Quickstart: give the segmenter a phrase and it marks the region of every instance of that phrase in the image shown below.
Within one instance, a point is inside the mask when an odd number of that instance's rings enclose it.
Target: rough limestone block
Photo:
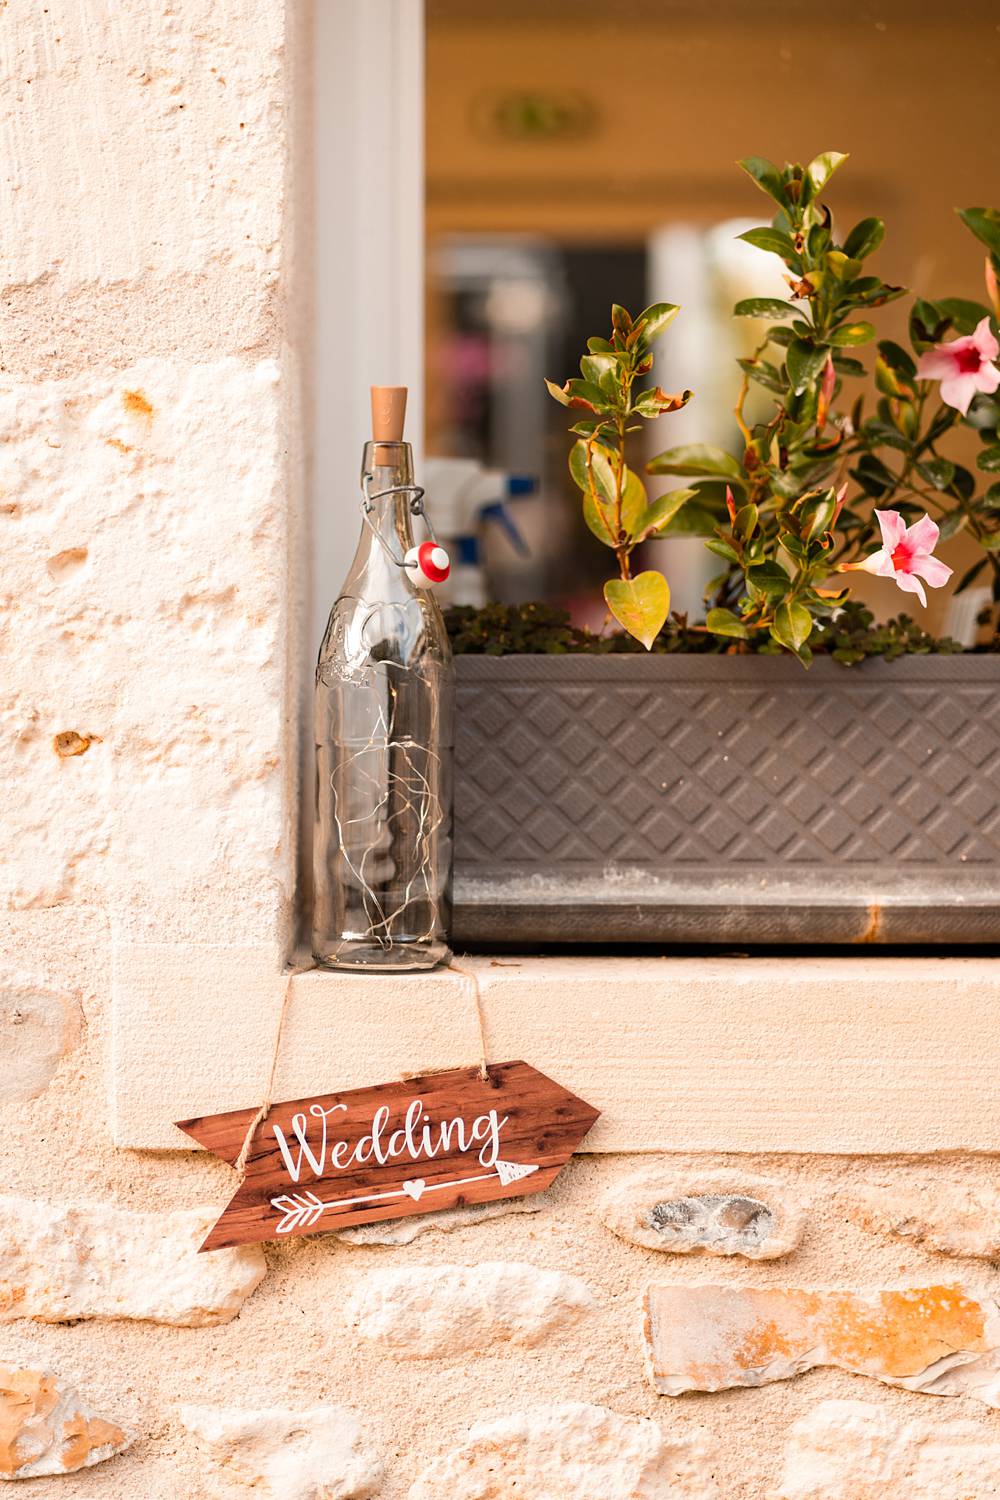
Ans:
[[[844,1203],[849,1218],[862,1229],[873,1234],[910,1240],[946,1255],[1000,1260],[1000,1193],[986,1185],[935,1179],[919,1185],[905,1184],[857,1189]]]
[[[0,1105],[35,1098],[47,1087],[62,1056],[77,1044],[80,1037],[82,1017],[78,1002],[69,995],[51,992],[31,986],[12,983],[0,987]]]
[[[47,1322],[103,1317],[137,1319],[181,1326],[208,1326],[232,1319],[265,1275],[266,1261],[258,1244],[198,1255],[197,1249],[217,1215],[217,1208],[142,1214],[102,1204],[70,1206],[4,1195],[0,1199],[0,1320],[31,1318]]]
[[[578,1403],[539,1406],[527,1412],[473,1426],[465,1442],[431,1464],[409,1489],[409,1500],[500,1500],[523,1495],[525,1500],[717,1500],[718,1492],[707,1459],[698,1445],[667,1437],[655,1421],[624,1416],[601,1407]]]
[[[63,1474],[103,1462],[128,1448],[131,1440],[115,1423],[97,1415],[71,1386],[60,1386],[53,1375],[41,1371],[0,1366],[0,1479],[11,1480]]]
[[[756,1260],[774,1259],[789,1253],[801,1239],[803,1214],[780,1183],[733,1172],[678,1174],[656,1169],[631,1176],[606,1193],[598,1209],[605,1225],[622,1238],[646,1248],[679,1254],[702,1253],[720,1256],[739,1256]]]
[[[528,1197],[508,1199],[421,1215],[415,1215],[399,1220],[391,1220],[353,1226],[337,1232],[336,1239],[356,1246],[383,1245],[407,1245],[419,1236],[431,1231],[447,1232],[468,1227],[509,1214],[533,1213],[549,1206],[549,1200],[544,1193]]]
[[[488,1262],[470,1267],[455,1265],[412,1265],[375,1271],[367,1276],[346,1309],[347,1320],[357,1334],[403,1357],[432,1357],[468,1352],[488,1353],[492,1346],[506,1344],[533,1345],[549,1334],[570,1326],[595,1303],[589,1288],[577,1277],[520,1263]]]
[[[1000,1406],[1000,1309],[994,1300],[976,1297],[959,1286],[941,1285],[867,1291],[785,1288],[741,1288],[712,1285],[656,1285],[646,1291],[644,1327],[648,1368],[655,1390],[666,1395],[761,1385],[793,1377],[817,1366],[833,1366],[908,1389],[943,1396],[969,1394],[991,1406]]]
[[[228,1478],[276,1500],[360,1500],[375,1494],[384,1472],[380,1461],[362,1446],[359,1423],[349,1411],[334,1405],[321,1405],[300,1411],[277,1408],[253,1410],[188,1405],[180,1409],[181,1422],[199,1439]]]
[[[767,1500],[960,1500],[983,1500],[1000,1495],[1000,1437],[995,1430],[965,1419],[931,1423],[902,1420],[883,1406],[855,1400],[826,1400],[793,1425],[787,1444],[783,1474],[779,1486],[770,1492]]]
[[[17,514],[6,519],[6,591],[0,607],[6,666],[0,698],[0,738],[9,747],[7,855],[0,867],[0,898],[17,909],[86,902],[114,910],[118,937],[153,936],[159,941],[271,941],[283,937],[292,893],[295,759],[287,656],[290,621],[286,393],[277,361],[228,358],[197,366],[167,359],[144,359],[119,373],[96,372],[0,389],[0,492],[16,496]]]
[[[182,13],[143,5],[125,8],[94,4],[29,8],[12,14],[7,42],[19,65],[9,72],[7,169],[0,194],[5,236],[5,279],[14,286],[57,278],[59,285],[120,283],[150,270],[177,280],[221,266],[230,276],[246,269],[262,274],[279,266],[285,212],[287,78],[281,52],[287,41],[280,7],[251,0],[185,0]]]

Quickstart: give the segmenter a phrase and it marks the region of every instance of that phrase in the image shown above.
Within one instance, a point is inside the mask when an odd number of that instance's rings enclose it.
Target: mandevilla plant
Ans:
[[[670,591],[663,573],[648,569],[632,577],[630,561],[633,550],[642,542],[663,531],[694,490],[672,490],[650,502],[641,479],[626,463],[627,436],[642,426],[635,418],[650,420],[685,406],[692,392],[670,395],[658,387],[636,391],[636,382],[653,368],[652,345],[680,310],[673,304],[661,303],[650,306],[635,319],[621,306],[612,307],[612,339],[592,337],[580,364],[582,378],[568,380],[563,387],[547,381],[549,391],[562,405],[590,413],[570,429],[579,436],[570,454],[570,473],[582,492],[584,521],[596,537],[614,551],[621,576],[604,584],[604,596],[609,609],[625,630],[649,648],[669,615]]]
[[[989,569],[995,605],[1000,603],[1000,481],[979,492],[975,475],[941,448],[963,424],[979,435],[978,471],[1000,475],[1000,417],[997,325],[1000,311],[1000,211],[981,208],[960,209],[961,218],[986,247],[986,304],[958,298],[914,299],[909,316],[909,351],[889,339],[878,341],[873,373],[855,354],[878,336],[867,314],[908,293],[865,269],[885,235],[879,218],[864,218],[840,241],[821,195],[846,156],[827,151],[804,168],[750,157],[739,164],[778,207],[770,225],[749,230],[740,238],[781,257],[789,296],[739,301],[734,314],[767,322],[757,351],[744,360],[735,411],[742,456],[702,444],[670,448],[647,465],[648,474],[689,477],[694,486],[660,497],[665,519],[643,535],[699,534],[726,566],[709,586],[705,630],[738,650],[784,648],[809,665],[812,642],[827,644],[820,622],[843,607],[849,591],[841,574],[859,569],[885,576],[926,604],[924,588],[944,585],[952,571],[932,554],[939,540],[967,530],[984,552],[957,584],[958,593]],[[607,462],[613,480],[632,411],[627,394],[613,410],[604,408],[612,389],[584,372],[584,381],[551,390],[567,403],[591,405],[593,416],[573,429],[581,435],[570,463],[587,505],[602,494],[593,450]],[[752,382],[772,395],[771,411],[752,424],[745,413]],[[848,382],[874,375],[875,410],[867,412],[863,393],[846,404]],[[613,604],[605,591],[616,618],[649,647],[650,641]],[[617,358],[626,352],[623,345],[589,342]],[[641,528],[625,529],[637,546]],[[616,442],[605,436],[610,420]]]

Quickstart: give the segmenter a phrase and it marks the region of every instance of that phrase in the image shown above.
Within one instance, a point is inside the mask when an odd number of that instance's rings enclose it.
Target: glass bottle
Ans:
[[[451,654],[442,614],[430,590],[414,586],[400,562],[414,542],[411,517],[420,513],[420,491],[414,487],[410,444],[402,441],[402,418],[375,427],[375,440],[365,444],[362,470],[363,522],[356,555],[330,617],[317,662],[315,704],[316,778],[313,951],[318,964],[337,969],[392,971],[429,969],[447,960],[451,894],[453,693]]]

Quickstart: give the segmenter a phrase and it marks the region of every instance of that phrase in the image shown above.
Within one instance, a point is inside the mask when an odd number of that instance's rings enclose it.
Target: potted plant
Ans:
[[[634,317],[616,305],[609,337],[589,339],[579,377],[548,389],[572,414],[570,470],[581,492],[584,521],[613,555],[617,571],[603,592],[617,630],[591,636],[544,606],[450,612],[459,688],[456,809],[456,937],[460,940],[759,942],[990,942],[1000,935],[1000,656],[933,639],[907,616],[879,625],[849,594],[856,570],[887,576],[921,604],[952,572],[934,553],[939,541],[965,530],[982,552],[956,586],[991,580],[993,647],[1000,594],[1000,343],[1000,212],[973,207],[960,216],[986,248],[986,302],[913,299],[907,348],[878,336],[872,315],[907,292],[869,271],[885,231],[881,219],[865,218],[840,241],[823,195],[844,156],[829,151],[804,168],[751,157],[739,164],[776,205],[772,221],[741,236],[784,262],[788,298],[749,298],[734,313],[762,321],[761,342],[742,366],[736,409],[742,453],[696,445],[668,448],[645,466],[647,479],[682,478],[687,486],[652,496],[630,461],[634,431],[690,400],[646,385],[653,348],[679,310],[660,303]],[[670,614],[669,583],[656,568],[635,568],[634,550],[653,536],[699,534],[720,562],[702,623]],[[957,459],[949,440],[963,427],[978,440],[975,472]],[[753,383],[769,394],[772,409],[755,421],[745,415]],[[873,370],[857,354],[875,344]]]

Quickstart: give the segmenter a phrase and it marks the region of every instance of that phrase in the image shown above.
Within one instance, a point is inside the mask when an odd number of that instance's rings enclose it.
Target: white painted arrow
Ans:
[[[406,1196],[417,1202],[426,1193],[454,1188],[496,1177],[504,1186],[539,1171],[537,1163],[528,1165],[498,1160],[495,1170],[462,1179],[430,1184],[419,1178],[407,1181],[399,1189],[334,1200],[323,1200],[310,1190],[269,1200],[272,1208],[282,1216],[275,1232],[280,1235],[314,1224],[327,1210]]]

